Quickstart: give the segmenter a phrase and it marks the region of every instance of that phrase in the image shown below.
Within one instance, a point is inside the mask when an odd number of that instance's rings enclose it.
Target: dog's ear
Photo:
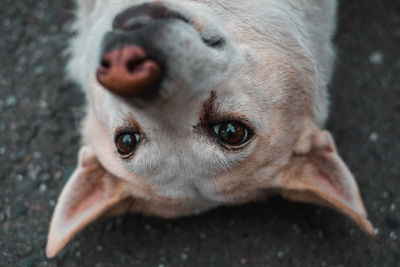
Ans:
[[[309,136],[300,142],[303,143],[297,151],[295,151],[289,164],[280,176],[280,183],[282,187],[282,196],[292,200],[313,203],[330,207],[336,209],[349,217],[354,221],[368,234],[374,235],[374,230],[372,224],[368,221],[366,212],[362,201],[360,197],[359,190],[355,180],[348,168],[339,155],[336,148],[333,140],[329,132],[316,129]]]
[[[122,199],[122,181],[108,173],[99,162],[89,147],[82,147],[79,153],[79,159],[78,166],[64,187],[56,205],[50,226],[47,244],[46,253],[49,258],[54,257],[76,233],[83,229],[88,224],[101,216]]]

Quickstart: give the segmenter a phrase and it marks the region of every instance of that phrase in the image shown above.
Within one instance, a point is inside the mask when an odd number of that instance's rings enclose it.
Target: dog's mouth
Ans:
[[[172,51],[186,51],[187,58],[192,58],[192,54],[209,54],[203,49],[210,49],[217,53],[222,52],[225,44],[224,38],[216,31],[211,34],[186,16],[159,3],[146,3],[128,8],[116,16],[112,23],[112,31],[106,33],[103,40],[103,45],[99,65],[96,74],[97,79],[103,87],[120,96],[131,97],[135,96],[150,99],[157,96],[156,92],[162,87],[162,82],[167,78],[176,77],[183,73],[186,66],[190,66],[190,61],[184,58],[185,53],[175,53]],[[197,46],[198,50],[192,49]],[[175,73],[170,71],[174,69]]]
[[[212,48],[220,49],[224,46],[225,42],[224,38],[220,36],[216,35],[208,36],[204,36],[198,27],[195,26],[195,23],[181,13],[177,11],[171,9],[161,4],[157,3],[146,3],[140,5],[131,7],[127,9],[115,17],[112,26],[114,30],[127,31],[125,32],[133,31],[137,30],[153,23],[160,20],[178,20],[188,24],[192,26],[199,32],[201,38],[206,45]]]

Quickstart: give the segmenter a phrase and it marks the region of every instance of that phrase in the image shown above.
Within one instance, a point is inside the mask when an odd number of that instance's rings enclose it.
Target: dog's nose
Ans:
[[[145,50],[139,46],[125,44],[117,47],[110,51],[105,51],[101,58],[101,64],[97,70],[97,80],[108,90],[118,95],[127,97],[145,95],[150,93],[156,88],[158,83],[161,79],[161,68],[159,63],[149,58]]]

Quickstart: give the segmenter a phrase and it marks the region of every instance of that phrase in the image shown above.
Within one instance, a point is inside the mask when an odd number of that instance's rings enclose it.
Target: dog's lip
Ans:
[[[120,30],[129,31],[134,30],[138,28],[159,20],[175,19],[180,20],[186,23],[191,24],[190,20],[180,13],[165,6],[160,4],[155,4],[148,3],[137,6],[133,6],[125,10],[115,17],[112,25],[113,29]]]
[[[113,26],[114,29],[117,29],[127,31],[132,31],[136,29],[140,28],[153,22],[154,18],[153,20],[151,17],[144,15],[140,15],[140,16],[129,18],[126,22],[121,25],[117,27]]]
[[[136,30],[160,20],[176,20],[181,21],[192,26],[199,34],[203,42],[208,46],[214,48],[218,48],[222,47],[225,43],[224,38],[217,35],[214,35],[206,38],[202,32],[203,27],[199,25],[192,20],[189,19],[181,13],[159,4],[146,4],[139,6],[135,6],[127,9],[115,17],[112,26],[113,30],[130,31]]]

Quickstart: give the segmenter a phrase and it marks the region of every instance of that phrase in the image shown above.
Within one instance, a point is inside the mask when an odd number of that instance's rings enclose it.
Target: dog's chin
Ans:
[[[199,53],[210,53],[209,49],[214,50],[221,50],[225,45],[225,40],[220,32],[216,31],[204,33],[197,25],[194,18],[190,18],[184,14],[166,7],[158,3],[146,3],[133,6],[126,9],[116,16],[112,23],[112,30],[104,35],[101,53],[109,52],[122,44],[131,45],[135,45],[144,48],[149,56],[154,59],[162,65],[165,65],[179,56],[178,51],[185,56],[189,55],[192,57]]]
[[[136,5],[126,9],[114,18],[113,25],[112,24],[114,30],[119,30],[127,32],[136,30],[162,20],[167,21],[173,20],[182,22],[190,26],[197,31],[200,38],[205,45],[211,48],[223,48],[225,41],[221,34],[215,29],[211,35],[209,34],[211,33],[205,34],[197,24],[195,19],[178,10],[167,7],[160,3],[146,3],[142,4]]]
[[[173,51],[181,46],[183,42],[190,43],[199,43],[200,40],[193,27],[179,20],[174,20],[162,20],[152,21],[147,24],[136,27],[128,31],[119,30],[119,29],[107,32],[103,39],[103,49],[100,51],[102,56],[102,54],[113,50],[122,45],[134,45],[140,47],[145,48],[146,52],[150,57],[163,65],[172,60],[171,55]]]

